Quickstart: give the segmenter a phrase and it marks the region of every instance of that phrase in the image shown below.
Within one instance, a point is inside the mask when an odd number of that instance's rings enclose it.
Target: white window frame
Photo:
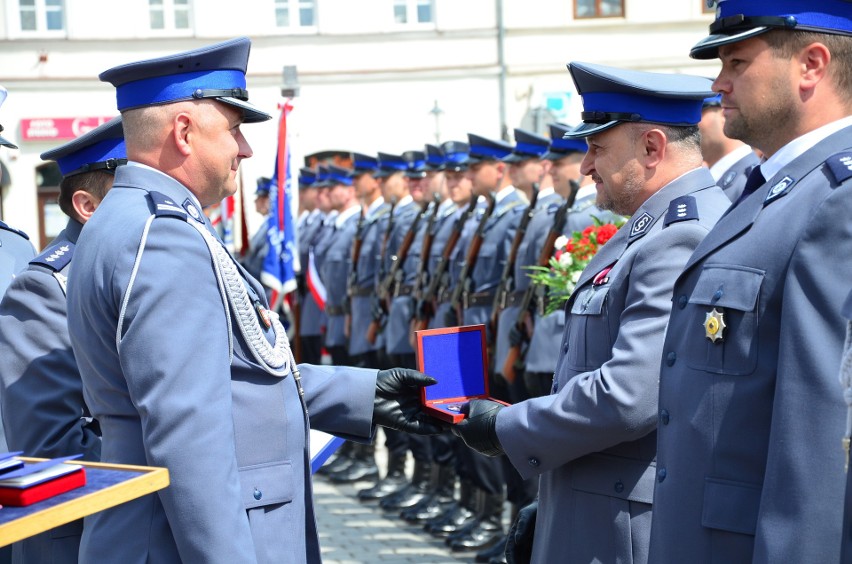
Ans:
[[[11,0],[6,3],[6,19],[8,23],[8,31],[10,39],[19,38],[62,38],[67,37],[67,4],[66,0],[61,0],[62,28],[58,30],[47,30],[47,17],[48,7],[45,0],[35,0],[34,5],[34,10],[36,17],[36,30],[24,30],[21,26],[21,6],[19,0]]]
[[[273,0],[272,26],[274,30],[278,32],[297,33],[314,33],[317,29],[317,20],[318,16],[317,9],[317,0]],[[313,24],[305,26],[301,25],[301,8],[303,4],[311,4],[313,15]],[[290,17],[290,24],[287,26],[279,26],[277,22],[277,9],[287,6]]]
[[[424,2],[424,0],[391,0],[391,17],[393,25],[397,28],[404,29],[435,29],[435,4],[434,0],[428,0]],[[425,22],[417,22],[417,16],[418,8],[420,3],[428,3],[430,7],[431,21]],[[402,23],[396,22],[395,15],[395,10],[398,4],[404,3],[406,8],[406,23]]]
[[[179,28],[175,27],[175,15],[179,9],[184,10],[183,4],[179,6],[175,4],[174,0],[162,0],[162,10],[164,17],[164,27],[161,29],[156,29],[152,27],[151,16],[153,6],[151,5],[150,0],[145,0],[145,10],[147,21],[146,23],[148,32],[155,36],[161,35],[176,36],[191,36],[194,32],[194,4],[193,0],[188,0],[186,4],[186,9],[188,17],[188,26],[185,28]]]

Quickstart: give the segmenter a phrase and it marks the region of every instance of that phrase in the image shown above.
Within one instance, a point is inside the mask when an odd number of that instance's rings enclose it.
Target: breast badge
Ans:
[[[724,335],[723,335],[726,324],[724,320],[724,314],[713,308],[712,311],[707,313],[704,321],[705,335],[706,337],[715,343],[715,342],[723,340]]]

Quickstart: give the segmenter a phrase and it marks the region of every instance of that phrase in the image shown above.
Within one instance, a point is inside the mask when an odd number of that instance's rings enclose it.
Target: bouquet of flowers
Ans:
[[[573,292],[582,272],[601,246],[611,239],[624,222],[604,223],[593,217],[594,224],[586,228],[581,232],[576,231],[570,237],[561,236],[555,240],[553,256],[546,267],[535,265],[526,268],[532,271],[529,275],[533,283],[545,289],[548,296],[548,304],[544,314],[548,314],[563,307]]]

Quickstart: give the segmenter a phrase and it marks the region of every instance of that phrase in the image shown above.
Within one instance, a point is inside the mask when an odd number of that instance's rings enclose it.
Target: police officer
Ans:
[[[263,218],[263,222],[252,237],[250,241],[248,253],[240,261],[246,269],[255,279],[260,280],[263,269],[263,265],[269,248],[267,219],[270,212],[270,201],[269,196],[271,179],[264,177],[257,178],[257,184],[254,203],[256,212]]]
[[[835,385],[847,323],[841,313],[852,276],[852,228],[848,215],[852,205],[852,56],[852,22],[849,2],[822,0],[806,3],[728,0],[719,3],[710,35],[692,47],[692,58],[721,58],[722,68],[712,87],[722,95],[725,134],[760,150],[766,159],[750,174],[742,195],[694,253],[674,287],[674,301],[662,357],[660,380],[657,474],[650,556],[655,561],[838,562],[840,542],[849,542],[841,530],[845,454],[840,445],[847,411]]]
[[[0,220],[0,299],[2,297],[15,275],[24,269],[29,261],[35,255],[35,251],[26,234],[11,227]],[[0,146],[15,149],[18,147],[0,135]],[[0,85],[0,107],[7,97],[7,90]],[[4,446],[0,436],[0,447]],[[2,125],[0,125],[0,134],[3,130]]]
[[[334,165],[329,165],[329,180],[328,197],[332,210],[337,212],[332,225],[333,234],[314,249],[315,254],[323,257],[320,276],[327,291],[326,307],[327,327],[324,339],[324,344],[334,365],[351,364],[345,332],[345,315],[349,308],[347,292],[348,273],[351,267],[351,250],[361,212],[361,207],[356,196],[350,170]]]
[[[333,234],[334,216],[338,213],[332,209],[329,197],[330,174],[327,165],[318,165],[316,180],[312,186],[317,192],[316,202],[319,213],[317,224],[313,229],[305,229],[310,236],[299,242],[300,252],[304,247],[304,260],[303,264],[305,289],[304,298],[300,304],[299,336],[303,361],[310,364],[320,364],[322,360],[322,336],[327,324],[325,311],[326,289],[319,274],[324,256],[316,254],[315,249]]]
[[[737,201],[742,193],[748,176],[752,169],[759,164],[759,158],[751,148],[741,141],[727,137],[723,131],[725,120],[721,103],[721,95],[718,94],[705,100],[702,110],[702,118],[698,125],[701,135],[702,154],[706,163],[717,182],[732,202]]]
[[[847,321],[846,335],[840,369],[840,383],[842,388],[844,400],[847,405],[847,419],[844,437],[844,444],[847,451],[847,461],[845,466],[846,474],[846,491],[844,509],[844,517],[842,533],[841,556],[841,562],[849,562],[852,558],[852,474],[848,470],[848,451],[850,439],[852,435],[852,292],[850,292],[843,304],[842,315]]]
[[[728,206],[728,200],[702,163],[697,126],[702,100],[709,95],[710,80],[699,77],[640,72],[576,62],[568,66],[584,105],[583,124],[567,135],[586,139],[589,147],[580,170],[596,182],[599,206],[632,217],[594,256],[581,275],[565,308],[568,313],[551,395],[504,407],[488,400],[471,400],[468,419],[452,428],[470,447],[493,456],[504,452],[524,479],[540,475],[539,505],[532,548],[533,562],[647,561],[653,488],[658,365],[671,301],[671,287],[687,258]]]
[[[68,281],[68,325],[84,388],[84,397],[103,432],[102,461],[168,467],[171,486],[156,496],[147,496],[87,517],[79,554],[84,561],[229,562],[319,562],[321,558],[312,505],[307,444],[307,425],[334,434],[369,441],[377,424],[428,432],[437,430],[420,414],[419,385],[433,381],[419,373],[400,369],[386,371],[295,365],[283,327],[268,306],[260,284],[241,270],[224,247],[200,209],[235,192],[238,163],[252,154],[239,126],[271,118],[248,103],[244,80],[251,41],[240,38],[192,51],[115,67],[101,74],[101,79],[115,85],[127,143],[128,164],[117,170],[114,186],[80,235]]]
[[[83,399],[82,384],[68,334],[66,307],[66,280],[80,232],[111,186],[116,168],[126,162],[121,119],[117,117],[70,142],[42,154],[41,159],[56,161],[63,176],[58,201],[61,209],[69,218],[66,228],[53,241],[12,283],[0,305],[0,355],[4,360],[0,367],[0,389],[7,441],[10,448],[32,456],[49,458],[80,454],[88,461],[100,460],[101,441],[98,424],[91,417]],[[14,559],[19,562],[76,563],[83,522],[79,520],[27,539],[13,546]]]

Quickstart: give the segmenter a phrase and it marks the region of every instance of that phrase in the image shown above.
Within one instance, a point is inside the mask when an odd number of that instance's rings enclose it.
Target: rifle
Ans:
[[[391,263],[391,267],[388,273],[380,282],[378,290],[378,296],[386,312],[389,308],[389,303],[391,298],[396,296],[401,286],[401,280],[397,279],[405,275],[402,268],[408,256],[411,247],[416,237],[419,224],[428,212],[429,202],[428,199],[421,204],[421,208],[411,224],[396,254],[390,257]]]
[[[533,183],[530,202],[521,220],[514,236],[508,257],[501,274],[500,281],[495,295],[490,319],[491,335],[496,343],[499,315],[506,306],[506,301],[511,290],[514,286],[513,273],[519,250],[530,222],[535,213],[535,208],[539,192],[539,183]]]
[[[358,221],[351,254],[351,270],[347,282],[347,297],[351,301],[357,281],[357,270],[360,258],[363,241],[363,228],[366,217],[366,210],[362,208],[361,214]],[[345,315],[344,333],[347,338],[350,336],[351,328],[351,313],[347,312]]]
[[[464,293],[469,290],[474,267],[477,261],[480,249],[484,239],[484,233],[485,227],[496,206],[496,199],[493,193],[488,193],[488,205],[484,214],[481,218],[467,251],[463,267],[457,285],[454,289],[451,299],[451,308],[456,310],[459,322],[461,322],[463,316],[461,300]]]
[[[387,247],[394,225],[394,211],[398,200],[394,196],[391,200],[387,226],[384,234],[380,253],[379,276],[379,280],[383,280],[385,275],[384,270],[384,266]],[[368,328],[366,337],[369,344],[375,344],[381,325],[381,321],[387,311],[383,307],[383,305],[380,301],[373,310],[373,318]]]
[[[433,229],[438,215],[438,210],[441,199],[440,194],[436,193],[433,196],[433,212],[429,219],[423,239],[420,252],[420,261],[418,265],[417,274],[415,281],[415,290],[413,295],[418,298],[422,298],[422,293],[428,277],[427,271],[428,261],[434,237]]]
[[[571,189],[566,200],[557,211],[552,225],[538,258],[537,265],[543,267],[547,266],[553,253],[556,239],[561,236],[566,224],[570,209],[574,204],[580,186],[578,181],[570,180]],[[524,354],[520,343],[510,345],[501,373],[510,384],[514,382],[518,371],[524,367]],[[526,334],[526,320],[536,289],[536,285],[531,283],[527,288],[522,299],[514,326],[521,334]]]
[[[427,329],[430,320],[434,317],[436,308],[435,303],[443,278],[449,266],[451,256],[460,238],[464,226],[475,211],[477,204],[477,197],[472,197],[469,205],[456,221],[452,231],[445,245],[434,272],[431,276],[429,285],[419,302],[416,314],[415,331]]]

